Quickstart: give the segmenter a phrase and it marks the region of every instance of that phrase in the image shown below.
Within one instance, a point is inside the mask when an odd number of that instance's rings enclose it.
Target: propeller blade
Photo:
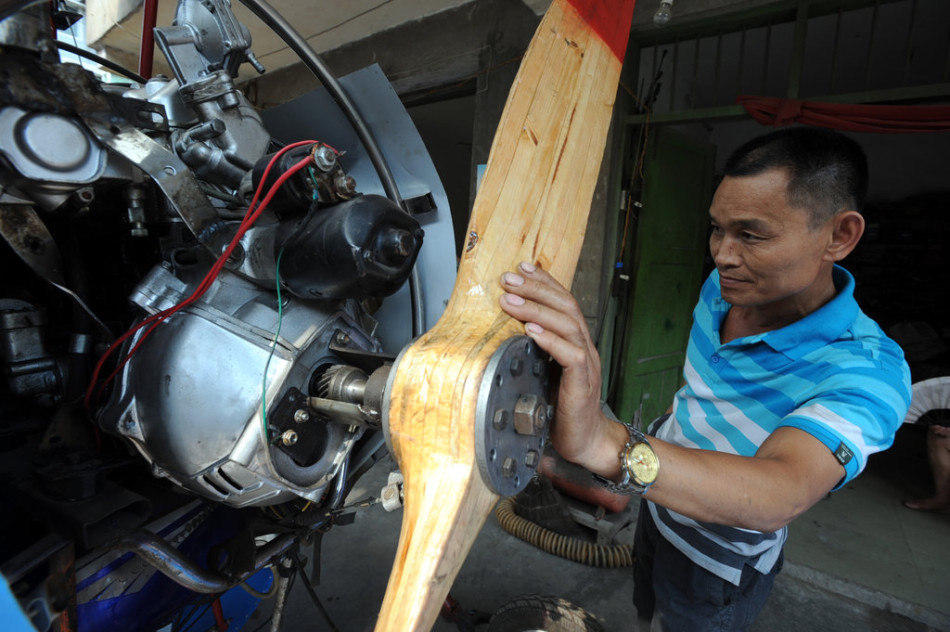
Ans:
[[[500,275],[528,260],[551,272],[566,287],[571,283],[585,232],[590,205],[600,167],[628,36],[635,0],[554,0],[532,39],[510,93],[491,150],[485,174],[474,205],[454,290],[443,316],[433,328],[405,350],[395,366],[388,398],[387,428],[390,444],[404,477],[405,508],[397,554],[376,628],[377,632],[429,631],[470,547],[499,496],[481,475],[476,453],[476,410],[486,368],[493,354],[507,340],[523,332],[522,325],[500,311]]]

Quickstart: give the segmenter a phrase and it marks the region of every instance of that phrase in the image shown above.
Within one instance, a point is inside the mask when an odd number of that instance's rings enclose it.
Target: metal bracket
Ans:
[[[551,364],[547,356],[528,336],[517,336],[504,342],[491,358],[482,378],[476,408],[475,433],[476,460],[483,479],[492,489],[503,496],[511,496],[521,491],[535,474],[543,449],[550,421],[554,411],[550,404]]]

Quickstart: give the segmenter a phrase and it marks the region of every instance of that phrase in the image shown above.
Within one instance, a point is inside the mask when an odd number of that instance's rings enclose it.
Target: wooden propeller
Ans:
[[[498,496],[482,478],[476,458],[476,407],[483,375],[494,352],[505,340],[523,332],[522,325],[500,311],[500,276],[522,261],[535,262],[568,287],[571,282],[584,236],[590,205],[603,154],[635,0],[553,0],[529,46],[503,112],[469,224],[467,242],[451,299],[437,324],[402,353],[390,381],[387,422],[389,441],[404,477],[405,506],[398,550],[376,628],[377,632],[429,631],[468,551]]]

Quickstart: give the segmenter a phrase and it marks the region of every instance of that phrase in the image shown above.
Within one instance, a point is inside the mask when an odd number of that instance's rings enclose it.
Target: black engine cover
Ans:
[[[277,240],[276,257],[282,248],[280,267],[282,285],[301,298],[319,298],[338,299],[388,296],[395,292],[408,278],[422,244],[424,233],[418,222],[388,198],[375,195],[363,195],[330,207],[313,206],[305,217],[288,229],[286,237]]]

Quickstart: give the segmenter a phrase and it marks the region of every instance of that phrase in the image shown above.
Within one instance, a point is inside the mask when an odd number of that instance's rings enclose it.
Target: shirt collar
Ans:
[[[800,358],[810,352],[839,338],[852,324],[858,315],[859,309],[854,297],[855,282],[853,276],[843,267],[835,265],[833,269],[833,282],[837,291],[835,296],[827,303],[797,321],[779,329],[739,339],[735,342],[742,344],[749,344],[761,341],[792,359]],[[723,299],[720,294],[713,298],[713,303],[717,332],[731,305]],[[719,286],[718,271],[714,271],[714,280],[718,290]]]

